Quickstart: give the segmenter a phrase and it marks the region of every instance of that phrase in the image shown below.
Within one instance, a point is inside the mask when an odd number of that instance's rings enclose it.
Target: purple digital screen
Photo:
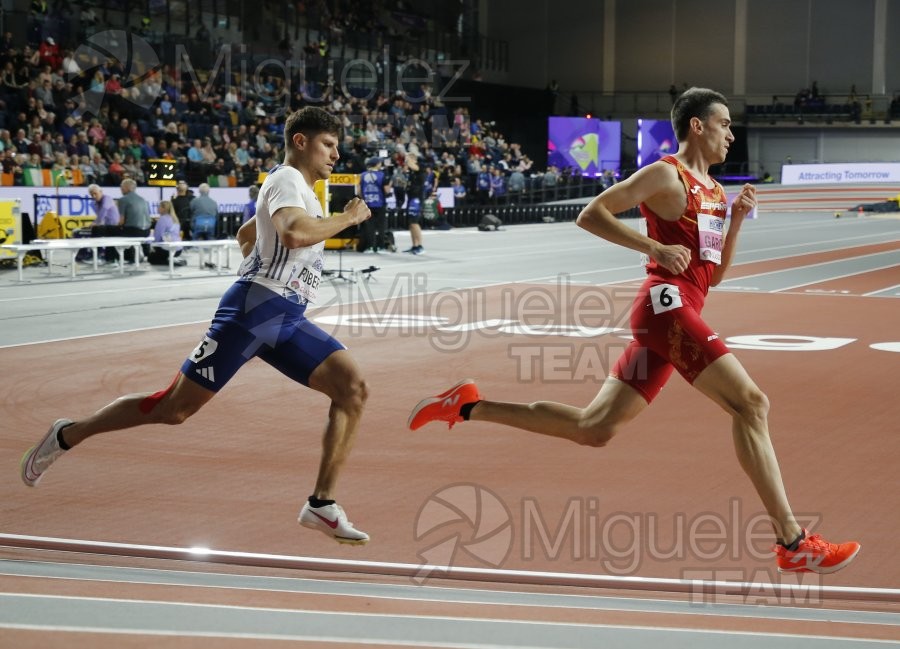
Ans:
[[[621,123],[589,118],[565,117],[549,117],[548,122],[548,166],[552,165],[560,168],[571,167],[574,171],[586,176],[598,176],[608,169],[616,173],[620,167],[621,145]]]
[[[667,155],[675,154],[679,148],[670,121],[666,120],[638,119],[637,139],[638,147],[637,164],[639,168],[650,164]]]

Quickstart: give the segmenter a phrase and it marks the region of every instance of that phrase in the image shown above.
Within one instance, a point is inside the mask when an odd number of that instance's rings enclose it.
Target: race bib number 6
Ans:
[[[661,284],[650,287],[650,296],[654,314],[658,314],[675,309],[680,308],[682,304],[679,287],[675,285],[667,284]]]

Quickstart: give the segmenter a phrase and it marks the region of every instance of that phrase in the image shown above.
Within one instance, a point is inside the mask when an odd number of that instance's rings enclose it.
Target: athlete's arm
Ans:
[[[272,220],[282,244],[288,249],[293,249],[311,246],[326,240],[347,228],[358,224],[368,219],[372,215],[367,205],[360,198],[353,198],[348,203],[344,212],[335,214],[328,218],[321,219],[310,216],[303,207],[284,207],[277,210],[272,216]]]
[[[690,259],[690,249],[680,245],[664,245],[632,229],[617,219],[614,215],[654,198],[653,203],[666,207],[679,201],[686,201],[683,188],[673,167],[665,163],[655,163],[640,170],[627,179],[607,189],[589,203],[579,215],[576,224],[596,236],[647,255],[669,271],[678,274],[687,269]],[[683,211],[685,205],[680,205],[679,216]]]
[[[755,186],[746,183],[732,204],[729,226],[723,244],[721,264],[716,267],[711,278],[711,285],[716,286],[722,281],[732,262],[737,245],[737,238],[744,219],[757,205]]]
[[[236,235],[236,239],[238,243],[243,257],[247,257],[253,249],[256,241],[256,217],[254,216],[242,225],[239,229]]]

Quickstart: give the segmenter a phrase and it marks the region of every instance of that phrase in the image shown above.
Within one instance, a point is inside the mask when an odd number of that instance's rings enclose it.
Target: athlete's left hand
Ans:
[[[740,192],[733,202],[731,209],[731,215],[733,219],[742,219],[757,206],[756,189],[754,185],[747,183],[742,188]]]

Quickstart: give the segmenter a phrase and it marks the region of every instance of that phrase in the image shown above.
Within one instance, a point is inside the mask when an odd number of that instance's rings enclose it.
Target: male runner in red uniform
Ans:
[[[576,224],[593,234],[649,256],[648,275],[632,308],[631,323],[635,338],[614,367],[595,399],[585,409],[553,402],[509,403],[483,400],[472,380],[461,382],[444,393],[418,403],[408,421],[412,431],[431,421],[457,422],[467,420],[490,421],[591,446],[604,446],[622,426],[641,413],[662,389],[673,369],[732,416],[734,443],[740,464],[752,481],[775,527],[777,564],[780,571],[832,573],[847,565],[859,553],[859,543],[831,544],[799,527],[790,507],[768,431],[768,399],[700,315],[709,287],[719,284],[731,264],[743,219],[756,206],[755,187],[745,184],[732,205],[729,229],[725,233],[726,199],[723,188],[707,174],[710,166],[724,161],[733,138],[726,98],[713,90],[693,88],[679,96],[672,109],[672,122],[679,145],[678,152],[646,167],[597,196],[580,214]],[[648,221],[648,236],[642,235],[616,219],[614,215],[637,205]]]

